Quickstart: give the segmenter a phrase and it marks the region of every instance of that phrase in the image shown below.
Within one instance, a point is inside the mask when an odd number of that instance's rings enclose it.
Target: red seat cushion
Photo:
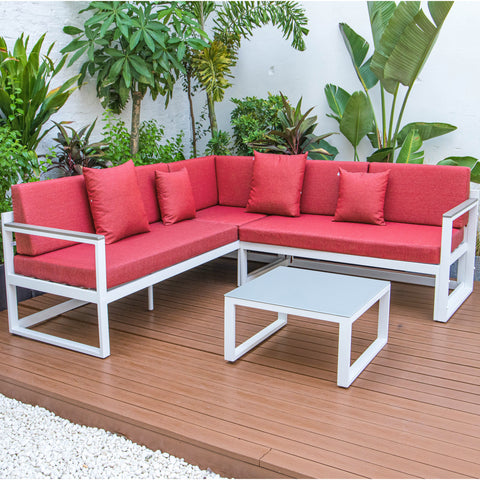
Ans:
[[[188,171],[194,197],[196,210],[205,208],[218,204],[218,199],[217,184],[215,162],[215,156],[208,156],[174,162],[169,164],[169,171],[174,172],[186,167]]]
[[[334,219],[336,221],[367,223],[378,225],[385,225],[384,214],[384,203],[388,180],[388,171],[377,173],[349,172],[340,168],[340,181],[339,194]]]
[[[241,156],[215,156],[216,165],[216,169],[218,192],[219,199],[218,200],[219,205],[239,207],[245,207],[248,201],[250,190],[253,171],[253,157]]]
[[[189,177],[188,171],[184,168],[176,172],[156,172],[156,183],[157,195],[163,223],[166,225],[172,225],[180,221],[190,219],[195,217],[195,202]]]
[[[197,211],[197,217],[199,220],[216,222],[239,226],[266,217],[262,214],[252,213],[246,212],[245,208],[218,205]]]
[[[287,155],[267,154],[255,152],[252,181],[246,211],[250,212],[290,216],[300,216],[300,200],[306,162],[307,154],[295,155]]]
[[[307,249],[397,260],[423,263],[438,264],[440,260],[441,227],[434,226],[388,222],[381,229],[375,225],[358,223],[334,222],[332,216],[309,215],[305,214],[299,217],[291,218],[274,216],[255,221],[240,227],[240,240],[249,242],[278,245]],[[459,229],[453,229],[452,250],[460,244],[463,238],[463,231]]]
[[[145,211],[149,223],[157,222],[161,220],[161,216],[157,198],[155,179],[155,171],[169,172],[168,164],[162,163],[156,163],[158,164],[153,164],[137,166],[135,168],[139,188],[144,204]]]
[[[22,184],[12,186],[12,202],[15,222],[89,233],[95,233],[83,176],[75,176]],[[16,234],[17,252],[24,255],[37,255],[69,246],[76,243],[43,237],[20,234]]]
[[[389,180],[385,200],[385,207],[384,212],[386,221],[413,223],[425,225],[442,225],[442,214],[469,198],[470,186],[470,169],[466,167],[456,167],[437,165],[398,164],[370,163],[369,172],[380,172],[389,170]],[[454,221],[454,226],[458,228],[465,225],[468,220],[468,214]]]
[[[115,243],[106,246],[107,280],[108,288],[136,279],[235,241],[238,239],[237,227],[195,220],[181,222],[171,226],[166,226],[159,222],[152,224],[150,232],[129,237]],[[71,285],[89,288],[96,288],[94,250],[92,245],[80,244],[34,257],[15,255],[15,271],[20,274]]]
[[[83,172],[92,215],[94,221],[96,233],[104,236],[107,244],[113,243],[128,236],[149,231],[149,226],[138,184],[133,162],[130,160],[125,163],[115,167],[104,169],[84,168]]]
[[[301,199],[301,212],[304,213],[326,215],[334,215],[337,203],[340,179],[339,172],[339,167],[350,172],[368,172],[368,162],[327,161],[317,160],[307,160]]]

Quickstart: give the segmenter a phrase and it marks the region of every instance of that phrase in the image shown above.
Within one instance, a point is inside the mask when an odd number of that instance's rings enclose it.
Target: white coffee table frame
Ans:
[[[232,363],[287,324],[288,315],[296,315],[314,319],[337,323],[339,324],[337,386],[348,388],[352,383],[387,343],[388,333],[390,298],[390,282],[335,274],[323,272],[315,272],[289,267],[280,267],[226,294],[224,315],[225,327],[224,349],[225,359]],[[329,280],[355,282],[360,285],[364,282],[370,282],[374,292],[364,298],[360,307],[347,316],[343,313],[336,314],[331,312],[326,313],[319,308],[311,309],[302,308],[297,305],[289,306],[282,300],[280,291],[275,299],[262,299],[261,291],[257,296],[256,300],[245,298],[245,287],[253,282],[262,281],[263,285],[269,280],[269,275],[275,275],[281,270],[296,271],[295,288],[303,288],[298,279],[298,271],[309,272],[306,281],[311,282],[313,277],[323,281],[318,285],[319,289],[324,288]],[[270,311],[278,312],[278,319],[236,347],[236,306],[241,306]],[[357,319],[379,301],[377,337],[363,353],[351,364],[351,350],[352,328],[353,324]]]

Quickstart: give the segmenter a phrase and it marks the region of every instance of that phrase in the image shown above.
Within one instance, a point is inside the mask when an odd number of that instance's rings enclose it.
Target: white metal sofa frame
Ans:
[[[335,272],[352,274],[408,283],[435,286],[433,320],[440,322],[446,322],[469,296],[473,290],[476,241],[478,218],[479,191],[472,191],[470,198],[443,214],[440,263],[436,264],[419,263],[313,250],[241,241],[238,256],[238,281],[240,285],[268,270],[269,264],[248,274],[248,251],[281,255],[284,257],[272,263],[272,266],[291,264],[290,265]],[[464,228],[464,237],[462,242],[452,253],[451,249],[453,221],[469,212],[469,222]],[[450,281],[450,268],[458,259],[457,281]]]
[[[472,192],[472,197],[444,214],[442,224],[441,257],[439,264],[428,264],[359,256],[255,243],[236,241],[127,283],[107,289],[106,268],[105,237],[99,235],[24,224],[14,222],[13,212],[2,212],[2,227],[9,328],[11,333],[94,356],[104,358],[110,355],[108,304],[143,289],[148,287],[148,309],[153,310],[153,285],[195,267],[238,250],[238,285],[243,284],[251,278],[281,263],[346,273],[356,267],[355,274],[419,284],[431,284],[435,285],[434,321],[446,322],[473,290],[473,280],[478,209],[478,192]],[[96,289],[87,289],[15,274],[14,265],[14,246],[13,233],[22,233],[95,245]],[[97,304],[99,347],[85,344],[31,329],[35,325],[89,303]],[[19,319],[16,287],[23,287],[70,298],[67,301]],[[248,251],[278,254],[280,259],[248,275]],[[464,230],[464,241],[451,253],[451,248],[453,221],[469,211],[469,221]],[[458,260],[457,282],[450,282],[450,266]],[[374,267],[359,270],[359,266]],[[429,275],[426,279],[418,274]],[[455,289],[449,295],[449,288]],[[315,260],[314,266],[309,260]]]
[[[107,289],[106,268],[105,237],[100,235],[17,223],[13,222],[13,212],[4,212],[2,216],[2,226],[9,328],[11,333],[105,359],[110,355],[108,304],[119,299],[148,287],[148,310],[154,310],[153,285],[181,273],[237,250],[240,246],[238,241],[228,244],[127,283]],[[20,275],[14,272],[14,248],[13,233],[20,233],[95,245],[96,289],[82,288]],[[89,303],[97,304],[99,347],[70,340],[42,332],[36,331],[30,328],[54,317]],[[65,302],[19,319],[16,287],[23,287],[70,298]]]

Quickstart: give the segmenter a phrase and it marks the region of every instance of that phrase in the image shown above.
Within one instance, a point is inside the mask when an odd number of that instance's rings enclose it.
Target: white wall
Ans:
[[[323,90],[326,83],[334,83],[351,92],[360,88],[338,28],[339,22],[345,22],[371,42],[366,2],[348,1],[309,1],[303,2],[309,21],[310,33],[306,39],[307,47],[305,52],[296,52],[275,28],[267,27],[257,30],[251,40],[243,42],[232,88],[228,90],[225,100],[216,107],[220,129],[229,129],[230,113],[233,107],[229,99],[250,96],[265,97],[268,92],[275,93],[282,91],[295,103],[302,95],[304,108],[314,106],[319,119],[318,132],[338,131],[337,122],[324,116],[329,110]],[[457,1],[448,16],[437,43],[411,94],[403,122],[418,121],[437,121],[455,124],[459,129],[445,136],[430,140],[424,145],[427,163],[434,163],[449,155],[472,155],[480,159],[480,127],[478,79],[480,72],[480,57],[475,20],[480,18],[480,1]],[[0,2],[0,33],[12,48],[15,39],[23,32],[29,33],[32,40],[36,40],[43,32],[47,32],[46,45],[55,40],[57,53],[71,39],[61,31],[66,24],[82,25],[84,18],[77,13],[87,2]],[[159,97],[156,102],[146,99],[142,105],[142,119],[156,118],[165,126],[167,136],[172,136],[182,129],[190,135],[188,102],[179,84],[167,110]],[[103,110],[95,94],[94,80],[74,94],[56,116],[55,120],[74,120],[77,127],[83,126],[102,114]],[[340,151],[338,159],[352,159],[352,148],[340,134],[330,138]],[[365,156],[371,151],[368,141],[364,139],[359,152]],[[78,66],[74,66],[63,74],[63,78],[76,74]],[[121,117],[129,123],[129,107]],[[200,93],[196,99],[197,107],[203,101]],[[45,150],[51,142],[47,141],[40,147]]]

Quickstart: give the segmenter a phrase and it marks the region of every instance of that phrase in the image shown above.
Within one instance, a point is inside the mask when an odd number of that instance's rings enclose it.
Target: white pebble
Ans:
[[[0,394],[0,478],[23,478],[27,479],[48,478],[70,479],[147,478],[222,479],[210,470],[203,470],[165,452],[154,451],[134,443],[125,438],[101,429],[78,425],[56,416],[51,412],[41,407],[28,405],[6,397]]]

